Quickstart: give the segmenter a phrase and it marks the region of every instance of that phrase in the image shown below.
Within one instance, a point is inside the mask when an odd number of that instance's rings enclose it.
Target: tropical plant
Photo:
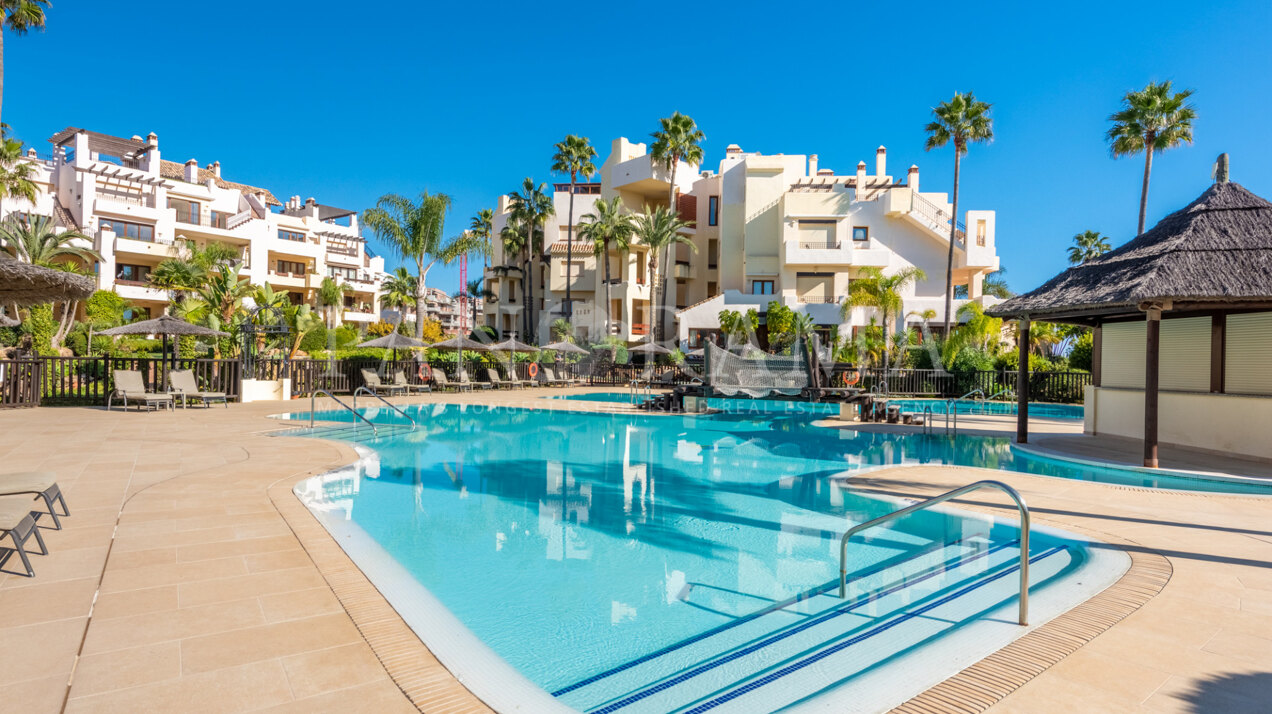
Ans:
[[[471,315],[472,317],[471,328],[475,330],[478,323],[477,300],[490,300],[494,298],[494,294],[486,288],[482,278],[468,281],[465,287],[465,295],[469,300],[471,307]]]
[[[1003,322],[1001,318],[994,318],[985,314],[982,306],[975,302],[968,302],[961,305],[956,314],[962,323],[955,331],[963,340],[964,344],[992,354],[998,351],[1000,341]]]
[[[484,265],[488,267],[490,258],[493,252],[492,238],[493,230],[493,209],[479,209],[476,215],[470,220],[469,235],[479,244],[475,249],[484,257]]]
[[[545,193],[546,186],[543,182],[536,186],[532,178],[525,177],[520,191],[509,194],[511,210],[508,224],[518,226],[525,234],[525,243],[522,252],[526,259],[522,282],[524,302],[523,323],[526,339],[533,339],[537,320],[534,304],[534,284],[540,272],[533,267],[543,261],[545,243],[544,230],[545,221],[554,213],[552,198]]]
[[[993,139],[992,119],[989,115],[991,105],[976,99],[972,92],[956,93],[952,99],[933,108],[934,120],[924,128],[928,134],[924,150],[930,151],[953,143],[955,151],[954,174],[945,291],[944,334],[948,335],[953,314],[953,263],[958,221],[958,208],[960,184],[961,159],[971,143],[990,143]]]
[[[660,307],[664,304],[660,292],[665,292],[666,288],[658,278],[659,272],[658,256],[669,251],[675,245],[684,244],[697,251],[691,238],[680,233],[682,229],[692,226],[691,222],[681,220],[675,212],[662,206],[651,208],[647,205],[644,212],[636,217],[634,223],[634,236],[649,247],[649,268],[655,292],[652,304]],[[656,324],[661,324],[664,310],[658,309],[655,315]],[[659,327],[654,334],[659,334],[663,331]]]
[[[49,0],[0,0],[0,11],[3,15],[3,23],[0,27],[0,102],[3,97],[3,77],[4,73],[3,52],[3,38],[4,30],[10,30],[19,35],[24,35],[32,29],[43,29],[46,21],[45,8],[50,6]]]
[[[731,347],[736,345],[749,344],[759,325],[759,312],[753,308],[744,313],[732,310],[722,310],[718,315],[721,332],[726,336],[726,346]]]
[[[354,292],[350,285],[338,283],[333,277],[325,277],[321,282],[316,292],[316,297],[318,305],[323,311],[325,323],[328,329],[335,327],[338,322],[337,318],[344,306],[344,298]]]
[[[993,296],[1005,300],[1014,296],[1015,294],[1009,287],[1005,275],[1008,270],[1000,265],[999,269],[986,275],[983,280],[982,289],[983,294]]]
[[[127,301],[112,290],[98,290],[91,295],[85,303],[85,313],[89,326],[96,330],[101,330],[123,324],[123,316],[129,305]]]
[[[1144,152],[1145,158],[1138,221],[1137,235],[1142,234],[1145,228],[1147,203],[1153,155],[1186,143],[1191,144],[1193,140],[1193,123],[1197,115],[1194,106],[1187,101],[1193,93],[1191,89],[1173,93],[1170,80],[1159,83],[1150,83],[1142,90],[1128,92],[1122,99],[1122,108],[1108,118],[1114,125],[1105,133],[1113,157],[1118,158]]]
[[[415,302],[416,308],[416,338],[422,338],[426,296],[426,281],[428,273],[437,262],[449,264],[463,255],[480,247],[480,240],[466,232],[456,238],[448,240],[443,237],[446,214],[452,201],[446,194],[422,192],[418,203],[398,194],[387,194],[379,198],[375,207],[364,211],[361,222],[372,229],[376,236],[390,245],[405,259],[414,262],[416,266]]]
[[[1107,239],[1097,231],[1087,230],[1074,236],[1073,241],[1074,245],[1068,249],[1068,257],[1070,264],[1076,265],[1085,263],[1111,250],[1111,246]]]
[[[293,360],[301,347],[302,341],[311,333],[323,327],[323,323],[321,317],[313,312],[309,305],[302,304],[294,307],[286,312],[290,330],[293,340],[289,353],[288,358]]]
[[[551,323],[550,328],[550,334],[553,342],[574,342],[574,327],[568,319],[562,318],[558,318]]]
[[[94,249],[74,245],[75,240],[91,241],[89,237],[75,230],[57,231],[52,220],[48,217],[36,215],[31,217],[12,215],[0,224],[0,248],[18,261],[45,267],[54,267],[75,259],[89,266],[103,259]]]
[[[587,138],[570,134],[564,140],[556,144],[553,158],[552,171],[568,174],[570,178],[570,187],[568,203],[567,238],[567,266],[572,263],[573,231],[575,221],[574,206],[575,188],[579,174],[588,179],[598,171],[592,161],[598,155]],[[571,296],[571,287],[574,277],[571,269],[567,268],[564,314],[568,319],[573,315],[573,304]]]
[[[240,323],[233,318],[242,312],[243,299],[252,295],[255,291],[248,278],[240,276],[241,265],[233,264],[206,273],[204,281],[192,291],[192,297],[179,303],[181,316],[204,324],[211,329],[225,331],[231,335],[230,339],[221,338],[215,344],[215,356],[220,359],[224,346],[236,344],[234,337],[239,331]]]
[[[272,286],[268,284],[262,284],[264,285],[254,286],[252,297],[253,301],[257,307],[266,308],[275,308],[283,310],[291,306],[291,300],[288,292],[284,290],[280,291],[274,290]]]
[[[856,307],[871,307],[879,311],[881,318],[880,325],[885,335],[891,334],[893,316],[900,315],[903,304],[901,293],[906,287],[917,281],[926,279],[925,272],[916,267],[904,268],[889,276],[877,267],[868,266],[861,268],[860,277],[850,281],[848,294],[841,307],[841,316],[846,322],[850,317],[852,309]]]
[[[416,291],[416,278],[404,267],[399,266],[384,279],[381,286],[380,306],[384,308],[401,311],[406,307],[414,304]]]
[[[766,322],[768,343],[770,351],[775,353],[782,352],[791,346],[795,339],[794,327],[795,315],[794,311],[779,300],[773,300],[768,303],[766,310]]]
[[[682,161],[695,166],[701,164],[703,157],[703,151],[700,144],[706,137],[691,117],[675,111],[672,116],[660,119],[660,129],[650,135],[654,140],[651,149],[651,161],[662,165],[670,171],[668,208],[673,214],[677,214],[676,195],[677,191],[676,182],[678,164]],[[657,318],[658,331],[657,335],[660,340],[664,339],[665,321],[662,316],[667,307],[665,303],[669,298],[667,286],[670,276],[664,274],[662,294],[664,302],[660,303]],[[685,225],[692,225],[691,221]]]
[[[37,194],[37,188],[33,178],[35,174],[35,165],[30,161],[22,159],[22,142],[13,139],[0,138],[0,199],[21,199],[34,205]]]
[[[1059,326],[1053,323],[1039,322],[1034,322],[1031,327],[1029,338],[1029,347],[1031,351],[1041,357],[1049,359],[1052,355],[1053,348],[1063,340],[1065,336],[1060,333]]]
[[[619,197],[615,196],[609,200],[597,199],[593,205],[593,212],[582,216],[579,230],[581,239],[592,241],[594,257],[604,265],[605,312],[604,334],[609,336],[612,322],[611,277],[611,262],[609,256],[611,249],[622,253],[628,250],[635,230],[631,215],[625,212]]]

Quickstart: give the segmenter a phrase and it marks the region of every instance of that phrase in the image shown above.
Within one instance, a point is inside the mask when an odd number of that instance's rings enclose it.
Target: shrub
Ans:
[[[367,335],[368,339],[383,337],[393,333],[395,330],[395,326],[389,322],[382,319],[367,326]]]
[[[324,351],[328,348],[328,333],[325,325],[320,324],[303,336],[300,345],[300,349],[312,355],[317,352]]]
[[[338,350],[351,347],[360,341],[360,336],[357,328],[349,324],[345,324],[338,327],[333,331],[334,339],[334,347]]]
[[[1019,363],[1018,351],[1012,350],[999,355],[995,360],[994,367],[999,370],[1014,371],[1018,369]],[[1035,372],[1056,371],[1056,365],[1044,357],[1030,353],[1029,358],[1029,370]]]
[[[1090,371],[1092,367],[1093,343],[1093,336],[1091,332],[1087,332],[1076,338],[1068,357],[1068,362],[1071,369]]]
[[[35,305],[30,308],[28,318],[22,325],[23,331],[32,337],[32,348],[39,356],[53,356],[57,354],[52,345],[52,339],[57,327],[56,322],[53,317],[53,308],[52,304]]]
[[[423,323],[422,336],[422,340],[426,342],[437,342],[443,340],[445,336],[440,323],[435,320],[426,319]]]
[[[92,294],[85,304],[86,315],[90,323],[97,329],[104,329],[122,324],[124,313],[129,308],[129,303],[112,290],[98,290]]]
[[[949,370],[955,373],[963,373],[979,371],[989,371],[995,369],[995,358],[985,351],[974,348],[964,348],[957,353]]]

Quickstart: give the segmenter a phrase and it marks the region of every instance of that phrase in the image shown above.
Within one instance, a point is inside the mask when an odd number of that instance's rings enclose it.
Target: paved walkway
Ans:
[[[56,471],[72,510],[64,531],[45,531],[52,555],[34,558],[35,579],[14,575],[16,561],[0,565],[0,644],[23,655],[0,666],[0,702],[23,702],[22,712],[251,711],[414,711],[421,700],[438,702],[431,711],[477,711],[483,706],[434,662],[422,661],[427,691],[404,695],[336,594],[312,552],[295,533],[315,524],[306,513],[284,515],[270,495],[304,477],[347,463],[354,455],[344,444],[266,437],[279,424],[263,417],[286,408],[308,409],[305,402],[158,413],[107,413],[100,409],[58,408],[0,412],[0,469]],[[1272,696],[1268,665],[1272,652],[1272,499],[1167,493],[997,472],[1024,491],[1039,521],[1107,535],[1166,555],[1175,573],[1163,592],[1134,614],[1024,686],[997,706],[1003,711],[1264,711]],[[946,467],[918,467],[877,472],[859,486],[915,496],[980,477],[983,471]],[[412,398],[516,402],[551,408],[580,408],[580,402],[536,400],[534,392]],[[980,496],[981,506],[990,507],[995,497]]]

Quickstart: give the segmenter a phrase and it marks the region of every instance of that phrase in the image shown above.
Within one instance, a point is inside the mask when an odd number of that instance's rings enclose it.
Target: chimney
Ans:
[[[184,181],[191,183],[198,183],[198,177],[199,169],[197,160],[191,158],[185,163],[184,174]]]
[[[911,165],[908,170],[907,181],[908,187],[915,193],[919,192],[919,170],[917,165]]]
[[[743,152],[740,146],[736,144],[731,144],[726,147],[726,155],[739,154]]]
[[[158,138],[156,132],[150,132],[147,137],[146,141],[148,145],[154,148],[158,148]]]
[[[209,167],[217,179],[221,179],[221,166],[219,160],[213,162]]]
[[[818,154],[811,154],[808,159],[808,175],[813,176],[817,175],[818,171]]]
[[[139,135],[133,135],[130,137],[132,141],[138,142],[142,142],[142,137]]]
[[[859,191],[864,189],[866,185],[866,164],[864,161],[860,161],[857,166],[856,175],[856,187]]]
[[[886,175],[886,149],[883,145],[877,148],[875,164],[876,166],[876,177],[882,177]]]

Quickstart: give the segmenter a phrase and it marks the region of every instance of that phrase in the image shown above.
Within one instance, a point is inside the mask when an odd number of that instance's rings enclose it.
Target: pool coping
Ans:
[[[1221,472],[1215,472],[1169,468],[1155,468],[1108,460],[1077,457],[1056,450],[1013,441],[1010,445],[1013,450],[1043,458],[1095,467],[1116,469],[1151,475],[1164,475],[1188,480],[1251,485],[1272,486],[1272,479]],[[1272,494],[1258,494],[1224,491],[1207,491],[1153,487],[1138,487],[1121,484],[1105,484],[1130,488],[1144,488],[1158,491],[1187,493],[1204,495],[1213,494],[1264,499],[1272,497]]]
[[[1104,543],[1130,556],[1130,567],[1107,588],[891,710],[903,714],[985,711],[1146,604],[1168,584],[1174,569],[1166,557],[1133,541],[1072,524],[1043,521],[1040,525],[1076,532]],[[269,488],[270,498],[392,680],[419,711],[495,711],[445,667],[294,491],[295,486],[315,475],[305,474],[278,481]],[[1001,516],[1000,509],[955,500],[953,507]],[[351,443],[331,440],[351,450],[355,457],[344,466],[356,464],[363,455]],[[882,472],[923,467],[887,466],[858,476],[872,476]],[[1011,472],[1023,477],[1048,478],[1032,474]]]

